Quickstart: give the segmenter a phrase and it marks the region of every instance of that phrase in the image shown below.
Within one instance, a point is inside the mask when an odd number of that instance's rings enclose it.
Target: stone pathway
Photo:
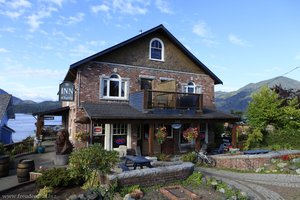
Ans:
[[[196,167],[195,170],[200,172],[207,176],[211,176],[221,180],[226,183],[233,186],[242,191],[246,192],[252,199],[259,200],[282,200],[291,199],[300,200],[300,175],[273,174],[266,174],[244,173],[239,173],[228,171],[223,170],[219,170],[215,168],[208,168]]]
[[[41,166],[47,168],[49,168],[58,167],[54,165],[54,161],[55,155],[54,147],[51,143],[49,146],[46,146],[46,152],[41,154],[36,154],[38,153],[33,154],[29,154],[27,155],[21,156],[15,159],[15,168],[11,170],[9,176],[0,178],[0,192],[19,185],[22,185],[22,183],[18,183],[17,174],[16,176],[17,170],[17,165],[20,159],[30,159],[34,160],[35,164],[35,168],[37,169]],[[0,198],[1,200],[1,195]]]

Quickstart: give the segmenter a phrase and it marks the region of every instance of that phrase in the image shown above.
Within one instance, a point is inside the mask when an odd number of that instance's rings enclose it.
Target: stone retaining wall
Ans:
[[[244,170],[254,170],[256,169],[264,166],[264,164],[269,163],[272,158],[279,158],[285,155],[299,155],[300,151],[298,150],[289,150],[285,151],[281,151],[271,152],[265,154],[247,155],[231,155],[223,154],[211,156],[216,159],[216,167],[223,168],[233,169]]]
[[[185,179],[193,173],[194,169],[194,164],[187,162],[183,163],[169,166],[141,169],[125,172],[119,173],[121,174],[108,175],[107,179],[108,178],[110,182],[117,180],[122,186],[138,185],[143,186],[150,186],[160,184],[165,184],[166,182],[170,182],[178,180],[183,180]]]

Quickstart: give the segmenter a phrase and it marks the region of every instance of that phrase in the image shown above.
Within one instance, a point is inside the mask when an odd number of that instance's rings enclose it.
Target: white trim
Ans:
[[[100,92],[99,97],[100,99],[115,100],[128,100],[129,94],[129,85],[130,79],[128,78],[123,78],[119,75],[114,73],[109,76],[106,76],[102,74],[99,78],[100,80],[100,86],[99,88]],[[121,96],[109,96],[110,90],[110,82],[113,81],[117,81],[119,82],[118,86],[119,88],[118,95],[120,95],[122,92],[122,85],[124,82],[124,97]],[[106,90],[107,95],[105,97],[104,94],[104,81],[107,81],[106,87],[107,85],[107,92]],[[120,78],[109,78],[113,75],[116,75]]]
[[[131,124],[127,124],[127,148],[131,148],[131,143],[132,141],[131,134],[132,130],[131,132],[132,129]]]
[[[139,78],[142,79],[148,79],[153,80],[157,77],[154,76],[146,75],[139,75]]]
[[[104,145],[104,149],[109,150],[111,150],[111,142],[110,144],[111,138],[111,124],[105,124],[105,134]]]
[[[208,144],[208,123],[204,123],[206,124],[205,135],[205,143]]]
[[[165,52],[164,44],[162,40],[158,38],[153,38],[150,40],[149,47],[149,59],[152,60],[156,61],[160,61],[164,62],[164,50]],[[155,40],[159,41],[162,47],[161,50],[161,59],[156,59],[151,57],[151,52],[152,48],[151,46],[153,41],[155,41]]]
[[[172,81],[176,79],[172,78],[164,77],[160,77],[158,78],[162,81]]]

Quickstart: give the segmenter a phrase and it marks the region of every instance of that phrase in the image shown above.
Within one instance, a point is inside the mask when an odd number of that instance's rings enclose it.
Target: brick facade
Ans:
[[[192,55],[165,29],[159,26],[148,34],[142,34],[144,37],[134,37],[137,39],[131,39],[120,44],[103,51],[104,53],[97,54],[72,65],[65,79],[74,83],[75,87],[75,102],[63,102],[63,106],[70,106],[68,127],[71,137],[77,132],[82,130],[90,132],[92,124],[81,124],[76,121],[87,114],[81,106],[84,103],[90,103],[111,102],[112,99],[103,99],[101,96],[102,78],[109,77],[113,74],[117,74],[123,79],[128,79],[128,94],[141,91],[141,78],[148,78],[152,80],[152,89],[155,90],[156,86],[164,80],[175,80],[176,92],[186,92],[182,90],[189,82],[193,82],[197,86],[201,86],[201,91],[203,95],[202,103],[204,107],[211,108],[215,108],[214,101],[214,85],[222,82],[208,69]],[[153,38],[158,38],[163,44],[164,59],[160,61],[154,60],[149,58],[150,42]],[[136,125],[131,127],[130,138],[128,147],[133,148],[137,147],[137,130]],[[129,98],[120,100],[113,100],[118,102],[129,103]],[[145,142],[143,148],[149,149],[148,142]],[[125,123],[121,121],[111,121],[107,123]],[[152,122],[153,127],[159,120]],[[200,124],[200,121],[194,120],[194,123]],[[155,147],[160,147],[154,140]],[[174,152],[174,149],[167,149],[165,150]],[[178,138],[176,138],[175,142],[178,142]],[[155,148],[159,151],[161,148]],[[112,149],[110,145],[108,149]]]

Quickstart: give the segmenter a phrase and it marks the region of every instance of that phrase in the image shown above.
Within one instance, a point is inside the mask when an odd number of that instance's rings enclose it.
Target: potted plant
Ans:
[[[191,142],[193,143],[198,136],[198,130],[197,128],[193,128],[191,127],[187,129],[183,132],[183,137],[190,142]]]
[[[162,144],[165,140],[167,136],[166,126],[165,128],[164,126],[162,127],[157,128],[157,132],[155,136],[156,136],[158,143]]]

